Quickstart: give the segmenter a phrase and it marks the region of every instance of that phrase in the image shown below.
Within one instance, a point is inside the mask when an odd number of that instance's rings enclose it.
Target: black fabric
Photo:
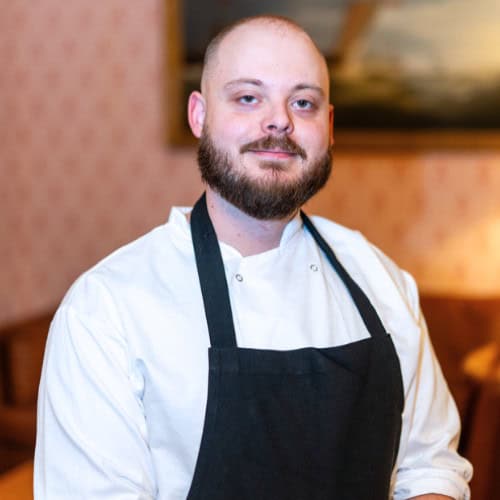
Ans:
[[[216,235],[207,210],[205,193],[193,208],[191,215],[191,221],[192,235],[198,273],[202,290],[205,312],[212,344],[221,347],[236,347],[236,341],[229,296],[222,257],[218,243],[214,245],[214,239],[217,243]],[[217,338],[212,338],[212,332],[217,332]]]
[[[391,338],[383,330],[382,323],[367,298],[342,267],[307,217],[305,224],[345,283],[370,333],[369,338],[341,346],[320,349],[311,347],[286,351],[237,348],[226,282],[214,274],[224,274],[220,252],[203,196],[196,205],[191,216],[193,240],[210,333],[208,397],[204,427],[197,463],[188,499],[193,500],[387,500],[392,469],[395,462],[401,428],[401,415],[403,408],[403,391],[399,363]],[[214,325],[224,325],[227,331],[214,330]]]

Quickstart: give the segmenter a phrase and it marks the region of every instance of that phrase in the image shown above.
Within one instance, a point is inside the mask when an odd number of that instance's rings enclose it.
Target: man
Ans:
[[[456,453],[459,425],[457,413],[431,348],[413,280],[358,234],[321,218],[308,219],[298,208],[326,182],[330,172],[333,112],[329,102],[328,72],[323,58],[305,31],[290,21],[272,16],[242,20],[216,37],[207,50],[201,88],[189,98],[188,112],[191,129],[200,142],[198,161],[207,191],[193,209],[173,209],[169,222],[111,255],[85,274],[71,288],[55,316],[48,341],[40,390],[35,476],[36,498],[225,499],[264,500],[467,499],[471,466]]]

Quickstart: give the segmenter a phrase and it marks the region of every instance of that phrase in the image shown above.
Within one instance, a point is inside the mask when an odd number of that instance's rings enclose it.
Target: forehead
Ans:
[[[236,28],[222,40],[214,56],[213,67],[208,79],[209,85],[219,87],[233,80],[256,79],[270,86],[288,86],[293,87],[303,84],[320,86],[328,96],[328,72],[323,58],[307,35],[296,28],[281,24],[265,23],[251,23]]]

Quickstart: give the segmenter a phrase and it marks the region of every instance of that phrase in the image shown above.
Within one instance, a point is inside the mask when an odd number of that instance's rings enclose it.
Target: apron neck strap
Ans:
[[[375,309],[365,294],[359,286],[351,277],[339,261],[331,248],[318,231],[307,215],[301,209],[300,214],[304,224],[311,234],[318,245],[324,253],[331,264],[345,285],[357,308],[363,321],[371,336],[381,336],[386,335],[386,331]]]
[[[205,192],[194,206],[191,215],[191,230],[196,262],[210,338],[210,342],[213,347],[236,347],[236,339],[227,283],[222,257],[216,234],[209,216],[206,203],[206,197]]]

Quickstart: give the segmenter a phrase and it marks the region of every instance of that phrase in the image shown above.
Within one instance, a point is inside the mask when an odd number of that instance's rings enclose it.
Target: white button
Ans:
[[[242,282],[243,280],[243,276],[240,274],[236,274],[235,277],[237,281]]]
[[[317,272],[318,270],[318,266],[314,264],[312,264],[311,263],[310,268],[313,272]]]

